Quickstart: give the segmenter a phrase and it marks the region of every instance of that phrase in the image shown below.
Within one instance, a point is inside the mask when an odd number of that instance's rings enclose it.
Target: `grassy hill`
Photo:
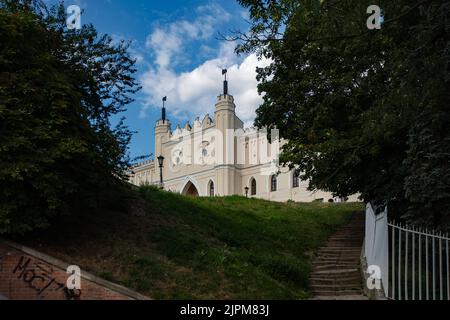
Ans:
[[[179,299],[183,298],[202,299],[300,299],[308,297],[308,276],[314,252],[338,226],[346,222],[352,212],[363,210],[362,204],[354,203],[343,204],[315,203],[277,203],[240,197],[210,198],[189,198],[143,186],[137,191],[144,200],[139,202],[140,214],[129,214],[123,200],[116,199],[102,212],[86,212],[78,216],[65,217],[56,222],[49,230],[16,240],[70,263],[79,265],[83,269],[107,279],[126,286],[155,299]]]

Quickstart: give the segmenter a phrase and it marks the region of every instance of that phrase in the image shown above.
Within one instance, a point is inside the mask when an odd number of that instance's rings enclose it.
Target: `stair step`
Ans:
[[[328,252],[318,252],[316,257],[320,257],[324,256],[331,257],[352,257],[354,258],[359,257],[361,256],[360,252],[351,252],[333,251],[335,252],[330,251]]]
[[[362,244],[362,242],[358,241],[357,242],[353,241],[333,240],[328,240],[326,243],[327,246],[334,247],[345,247],[356,248],[361,246]]]
[[[362,295],[363,293],[362,289],[345,289],[343,290],[336,290],[338,291],[332,290],[319,290],[313,292],[318,296],[335,296],[354,295]]]
[[[347,265],[351,267],[357,267],[359,264],[357,259],[348,260],[342,259],[317,259],[317,260],[313,262],[313,266],[333,265],[338,266],[342,266]]]
[[[360,259],[360,255],[348,257],[344,255],[338,255],[334,256],[328,255],[321,255],[317,257],[316,260],[320,260],[339,261],[357,261],[358,265],[359,263]]]
[[[339,270],[343,268],[349,268],[356,267],[352,264],[347,264],[349,265],[343,264],[339,265],[333,264],[326,264],[324,265],[315,265],[313,270],[315,271],[332,270]]]
[[[349,295],[333,296],[335,295],[327,296],[316,296],[312,299],[310,300],[369,300],[368,297],[365,296],[361,294],[357,294],[359,295]]]
[[[329,264],[340,265],[345,264],[349,264],[354,266],[358,266],[359,264],[359,259],[334,259],[322,258],[318,258],[320,259],[316,259],[313,263],[313,266],[318,265]]]
[[[340,234],[335,234],[329,238],[334,239],[352,239],[357,240],[361,239],[363,235],[361,234],[354,234],[348,235],[344,233]]]
[[[327,252],[338,253],[342,252],[349,253],[360,253],[362,245],[352,245],[344,244],[330,243],[323,247],[318,250],[318,253]]]
[[[359,253],[361,252],[352,252],[348,253],[338,252],[321,252],[316,256],[319,257],[344,257],[359,258],[361,254]]]
[[[328,239],[339,240],[345,240],[356,241],[358,242],[363,240],[363,237],[361,236],[355,236],[357,237],[351,236],[344,236],[342,235],[338,236],[336,235],[331,237]]]
[[[314,271],[313,274],[349,274],[358,272],[359,274],[359,270],[355,268],[350,268],[352,269],[346,269],[330,270],[326,270]]]
[[[344,276],[340,274],[320,275],[316,276],[312,276],[310,277],[310,281],[325,281],[329,282],[336,281],[344,281],[357,280],[361,280],[361,277],[360,273],[356,273],[345,276]]]
[[[342,245],[347,245],[355,247],[361,246],[363,241],[358,239],[359,240],[343,239],[328,239],[326,243],[327,245],[330,244],[334,243]]]
[[[343,247],[347,246],[351,248],[363,247],[362,246],[363,240],[361,239],[356,240],[342,239],[334,239],[330,238],[325,242],[325,246],[321,247],[324,248],[332,247],[330,248],[337,247]],[[333,245],[334,242],[337,245]]]
[[[361,246],[358,242],[357,244],[349,242],[337,241],[330,241],[326,243],[326,247],[323,248],[332,247],[337,247],[347,249],[356,249],[361,247]]]
[[[361,283],[361,276],[353,276],[355,277],[350,277],[342,279],[336,278],[317,277],[311,278],[309,280],[312,286],[313,285],[323,285],[330,284],[335,285],[356,284],[360,285]]]
[[[358,283],[354,284],[345,284],[333,285],[315,284],[311,285],[311,287],[313,290],[314,291],[319,291],[323,290],[330,291],[352,290],[362,290],[361,285]]]
[[[343,246],[328,246],[320,248],[319,251],[330,251],[328,250],[335,251],[361,251],[361,246],[347,246],[341,245]]]
[[[352,254],[350,253],[359,253],[360,255],[361,249],[357,248],[354,249],[346,247],[329,247],[331,248],[327,248],[319,249],[318,254],[319,255],[322,253],[337,253],[341,254],[346,253]]]

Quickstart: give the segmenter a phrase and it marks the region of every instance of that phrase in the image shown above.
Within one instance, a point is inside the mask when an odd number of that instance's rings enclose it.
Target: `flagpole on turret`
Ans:
[[[222,75],[224,76],[223,89],[223,93],[224,95],[228,95],[228,88],[227,73],[227,69],[222,69]]]
[[[165,103],[167,100],[167,96],[166,96],[162,98],[163,103],[162,112],[162,119],[164,123],[166,119],[166,114]]]

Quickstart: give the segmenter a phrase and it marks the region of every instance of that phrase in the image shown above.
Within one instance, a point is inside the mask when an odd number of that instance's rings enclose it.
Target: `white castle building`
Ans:
[[[275,201],[291,201],[308,202],[321,199],[328,201],[333,198],[332,194],[320,191],[307,191],[308,182],[300,180],[297,172],[277,164],[277,160],[280,146],[283,142],[276,138],[276,130],[269,144],[267,137],[267,131],[254,128],[244,128],[244,124],[237,116],[235,112],[236,107],[233,96],[228,93],[228,83],[225,79],[223,94],[218,96],[213,120],[208,114],[200,121],[198,117],[191,126],[188,122],[182,129],[178,126],[172,132],[169,120],[166,119],[166,111],[163,103],[162,115],[161,119],[157,121],[154,133],[155,144],[154,155],[158,160],[147,161],[131,167],[130,182],[136,185],[158,185],[166,190],[192,196],[218,196],[243,195]],[[162,168],[158,164],[163,159]]]

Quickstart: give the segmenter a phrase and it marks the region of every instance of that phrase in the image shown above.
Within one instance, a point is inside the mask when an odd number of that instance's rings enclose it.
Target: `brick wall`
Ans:
[[[28,248],[6,241],[0,240],[0,299],[21,300],[121,300],[148,299],[148,298],[126,288],[99,278],[92,275],[81,270],[81,290],[69,290],[66,285],[67,280],[70,275],[66,273],[68,264]]]

